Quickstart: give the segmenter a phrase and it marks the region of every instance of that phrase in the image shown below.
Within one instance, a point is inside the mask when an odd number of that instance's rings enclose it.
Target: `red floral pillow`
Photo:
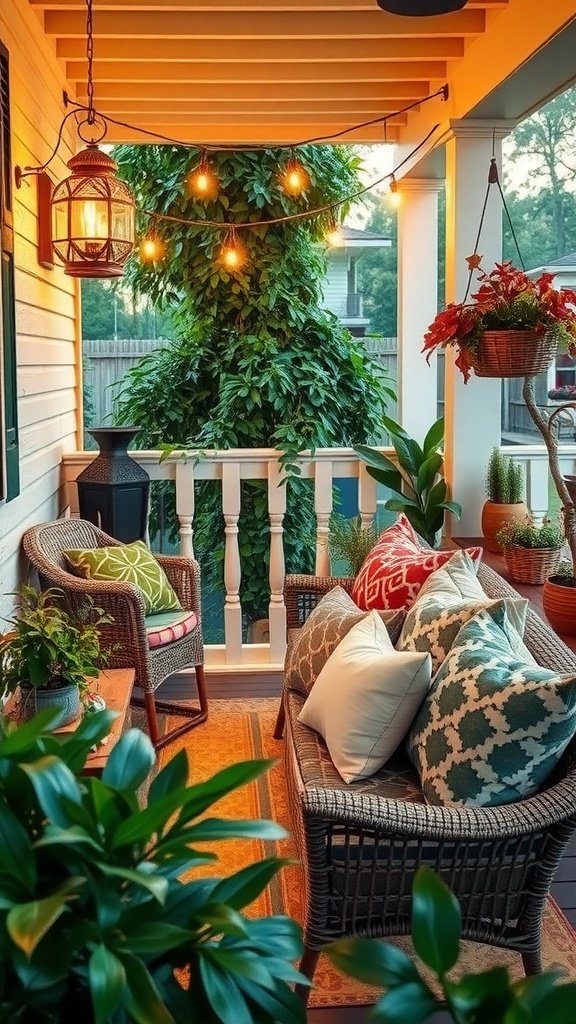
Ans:
[[[395,524],[384,531],[376,544],[365,560],[355,580],[351,596],[353,601],[363,610],[409,608],[414,602],[420,589],[429,576],[453,557],[454,551],[439,551],[422,547],[416,534],[405,515],[401,514]],[[477,565],[482,557],[482,548],[474,547],[466,550]]]

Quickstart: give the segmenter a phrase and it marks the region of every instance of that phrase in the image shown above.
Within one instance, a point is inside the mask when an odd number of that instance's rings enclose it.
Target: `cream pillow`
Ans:
[[[405,737],[428,691],[431,680],[431,657],[427,654],[396,651],[377,611],[373,611],[352,627],[325,663],[299,715],[299,721],[318,732],[324,739],[333,762],[344,781],[348,783],[371,776],[388,760]]]

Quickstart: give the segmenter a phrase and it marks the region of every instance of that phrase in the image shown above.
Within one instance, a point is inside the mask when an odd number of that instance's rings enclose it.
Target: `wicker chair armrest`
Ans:
[[[298,605],[300,597],[305,594],[314,594],[321,597],[337,586],[341,586],[347,593],[351,593],[354,582],[354,577],[324,577],[308,575],[287,575],[285,579],[284,594],[287,613],[287,629],[299,628],[301,624]]]
[[[199,563],[193,559],[180,556],[171,556],[155,554],[155,558],[165,573],[171,585],[175,591],[183,607],[187,610],[194,610],[200,622],[201,614],[201,572]]]
[[[368,829],[411,838],[421,837],[436,840],[488,840],[534,833],[564,822],[576,823],[576,773],[572,772],[549,789],[522,802],[489,808],[442,807],[384,798],[369,794],[359,794],[349,790],[334,790],[310,787],[299,792],[305,819],[319,819],[361,831]]]

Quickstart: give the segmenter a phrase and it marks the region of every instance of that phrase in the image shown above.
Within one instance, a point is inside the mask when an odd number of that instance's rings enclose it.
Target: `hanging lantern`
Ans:
[[[455,12],[464,8],[468,0],[377,0],[378,6],[383,10],[389,13],[411,17],[437,16]]]
[[[94,143],[90,144],[67,162],[72,174],[55,187],[52,199],[52,238],[54,250],[63,263],[65,273],[75,278],[111,278],[121,276],[134,245],[134,202],[128,186],[116,176],[117,164]]]

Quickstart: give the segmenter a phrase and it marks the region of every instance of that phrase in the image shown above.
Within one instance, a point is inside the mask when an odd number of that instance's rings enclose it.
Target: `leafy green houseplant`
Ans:
[[[506,967],[496,967],[480,973],[465,975],[456,980],[450,975],[459,958],[462,921],[459,903],[443,881],[429,867],[423,866],[418,870],[413,887],[411,937],[417,955],[433,975],[437,992],[433,991],[414,960],[396,946],[365,938],[338,941],[327,948],[327,953],[336,967],[365,983],[385,987],[386,991],[372,1011],[373,1018],[387,1024],[421,1024],[443,1009],[456,1024],[575,1024],[576,983],[559,984],[559,974],[550,972],[512,982]]]
[[[486,492],[487,498],[482,511],[482,529],[487,549],[501,554],[502,548],[496,538],[499,529],[507,522],[525,519],[528,514],[528,509],[524,501],[524,472],[522,466],[501,452],[499,448],[494,448],[491,453],[486,471]]]
[[[480,272],[480,288],[472,297],[473,303],[452,303],[437,315],[425,335],[423,351],[429,356],[436,348],[455,345],[458,351],[456,365],[461,371],[466,383],[475,366],[484,332],[531,331],[534,338],[546,337],[551,361],[558,344],[564,345],[573,355],[576,351],[576,292],[552,288],[553,274],[543,274],[535,281],[508,262],[496,265],[490,273]],[[546,366],[523,368],[518,372],[495,371],[481,374],[486,376],[521,376],[538,372]],[[528,335],[522,341],[517,356],[532,342]]]
[[[459,517],[461,513],[461,505],[448,499],[448,488],[442,473],[443,459],[440,453],[444,437],[444,419],[440,418],[429,430],[421,447],[399,424],[385,415],[382,423],[391,436],[391,442],[396,454],[397,465],[386,456],[364,445],[356,446],[354,450],[367,465],[369,474],[380,483],[392,490],[397,496],[386,501],[385,506],[389,510],[405,514],[418,534],[433,546],[437,545],[446,512]]]
[[[544,584],[548,576],[554,574],[560,562],[562,550],[565,541],[564,532],[560,524],[547,518],[539,525],[530,516],[522,521],[517,521],[504,524],[497,533],[496,538],[503,550],[504,560],[511,577],[517,581],[537,585]]]
[[[272,822],[224,820],[206,815],[217,800],[266,771],[268,762],[256,761],[235,765],[197,785],[188,785],[188,761],[182,750],[150,782],[146,807],[139,806],[135,791],[150,778],[156,756],[149,740],[139,729],[126,732],[112,750],[101,779],[78,776],[90,748],[109,732],[113,715],[106,711],[87,716],[73,734],[58,737],[45,731],[54,723],[49,711],[17,729],[0,719],[0,840],[2,844],[2,870],[0,874],[0,1018],[3,1024],[208,1024],[305,1024],[305,1010],[289,984],[307,982],[291,965],[301,952],[300,929],[288,917],[248,918],[242,911],[268,884],[283,862],[271,857],[226,877],[199,878],[190,872],[218,858],[204,845],[236,837],[282,838],[284,831]]]
[[[90,683],[107,662],[107,653],[101,648],[99,626],[111,620],[87,598],[82,622],[68,614],[61,604],[63,595],[55,588],[41,592],[30,586],[23,586],[19,592],[18,615],[10,621],[11,631],[0,643],[0,689],[5,697],[20,690],[19,716],[29,718],[46,705],[57,705],[60,709],[59,725],[65,725],[79,716],[81,700],[87,701]]]

